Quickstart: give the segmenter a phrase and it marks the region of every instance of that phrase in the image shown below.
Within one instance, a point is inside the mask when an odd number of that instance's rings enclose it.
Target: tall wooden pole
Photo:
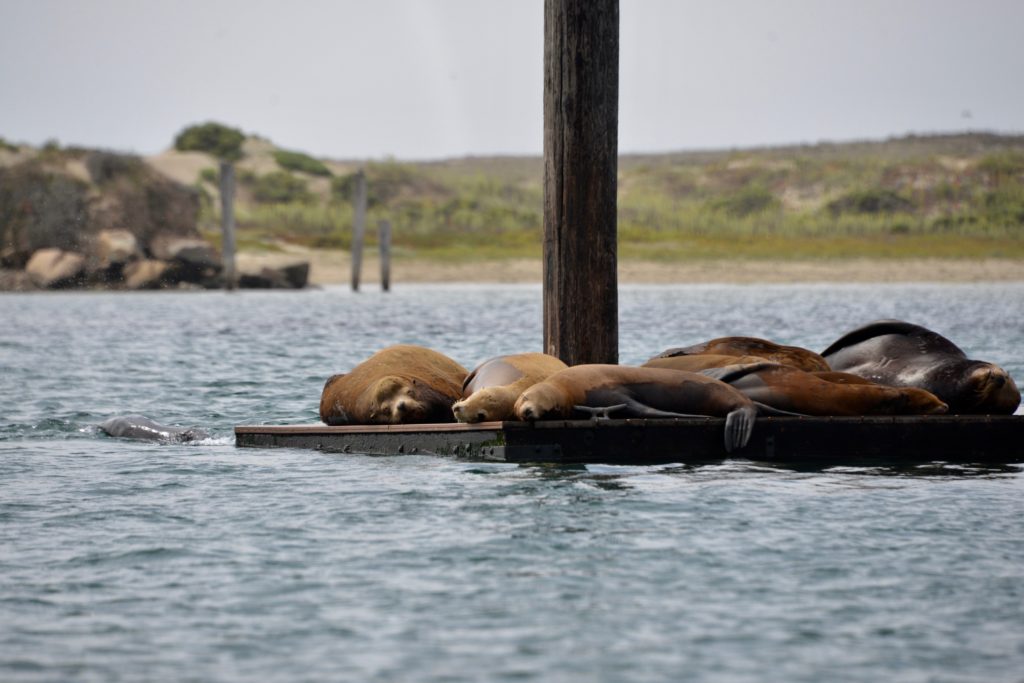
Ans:
[[[219,167],[219,180],[221,203],[222,231],[222,256],[224,288],[232,291],[236,286],[235,239],[234,197],[235,191],[235,181],[234,166],[232,162],[221,160]]]
[[[353,235],[351,245],[352,268],[351,281],[351,288],[354,292],[359,290],[366,217],[367,197],[366,179],[364,173],[361,169],[356,175],[353,200]]]
[[[617,250],[616,224],[618,92],[618,46],[619,24],[618,0],[545,0],[544,97],[544,350],[571,365],[586,363],[618,363]]]
[[[388,292],[390,288],[390,255],[391,233],[391,224],[389,220],[384,219],[379,221],[378,226],[378,237],[380,257],[381,279],[381,287],[384,292]]]

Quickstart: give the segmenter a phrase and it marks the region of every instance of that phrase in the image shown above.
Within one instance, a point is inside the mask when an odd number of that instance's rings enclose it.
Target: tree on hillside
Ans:
[[[224,161],[238,161],[242,155],[241,147],[246,135],[241,130],[213,122],[207,123],[190,126],[177,135],[174,141],[174,148],[180,151],[196,151],[205,152],[215,156]]]

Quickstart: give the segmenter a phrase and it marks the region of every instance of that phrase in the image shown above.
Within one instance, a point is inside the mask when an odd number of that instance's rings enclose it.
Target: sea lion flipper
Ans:
[[[774,407],[758,401],[754,401],[754,403],[757,408],[759,415],[792,417],[807,417],[810,415],[788,411]]]
[[[593,420],[606,419],[610,419],[610,413],[624,409],[628,406],[625,403],[608,406],[598,407],[593,407],[581,405],[574,405],[574,410],[589,414]]]
[[[729,413],[726,417],[724,440],[726,452],[731,452],[746,445],[749,440],[753,430],[757,409],[753,406],[744,406]]]
[[[923,330],[919,325],[895,319],[884,319],[869,323],[849,331],[844,334],[826,349],[819,354],[824,357],[833,354],[842,349],[875,337],[892,334],[908,335]]]
[[[779,364],[771,361],[764,361],[764,362],[728,365],[716,368],[709,368],[699,371],[699,374],[730,384],[735,381],[750,374],[774,367],[779,367]]]

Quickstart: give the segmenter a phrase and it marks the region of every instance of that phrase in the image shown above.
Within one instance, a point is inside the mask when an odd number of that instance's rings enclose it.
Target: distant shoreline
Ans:
[[[624,259],[619,261],[619,279],[621,283],[652,284],[693,283],[735,283],[739,284],[833,282],[869,283],[874,282],[1024,282],[1024,259],[950,259],[916,258],[912,259],[784,260],[700,260],[670,263]],[[391,278],[393,283],[428,282],[537,283],[542,279],[541,259],[514,258],[491,260],[445,262],[428,259],[398,258],[391,263]],[[312,250],[290,245],[285,252],[239,252],[239,262],[277,267],[300,260],[310,262],[310,285],[348,284],[351,276],[350,255],[343,250]],[[368,253],[364,257],[361,281],[367,284],[379,284],[379,262],[374,254]]]

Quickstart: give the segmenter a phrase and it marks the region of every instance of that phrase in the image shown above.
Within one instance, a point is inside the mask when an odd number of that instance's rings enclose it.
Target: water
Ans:
[[[539,348],[541,311],[539,287],[477,286],[398,287],[394,293],[302,292],[5,295],[0,298],[0,680],[9,681],[499,681],[1021,681],[1024,664],[1024,476],[1016,466],[986,470],[936,466],[907,471],[842,469],[802,472],[738,461],[712,466],[546,468],[473,463],[421,456],[382,458],[291,450],[234,449],[234,424],[314,422],[322,381],[390,343],[411,342],[439,348],[469,367],[491,355]],[[881,317],[906,318],[946,333],[973,356],[1001,363],[1019,380],[1024,376],[1024,284],[987,285],[627,287],[621,294],[621,361],[634,364],[665,348],[730,334],[750,334],[820,349],[851,326]],[[204,426],[213,438],[193,445],[162,445],[107,438],[92,426],[109,416],[135,412],[172,424]]]

